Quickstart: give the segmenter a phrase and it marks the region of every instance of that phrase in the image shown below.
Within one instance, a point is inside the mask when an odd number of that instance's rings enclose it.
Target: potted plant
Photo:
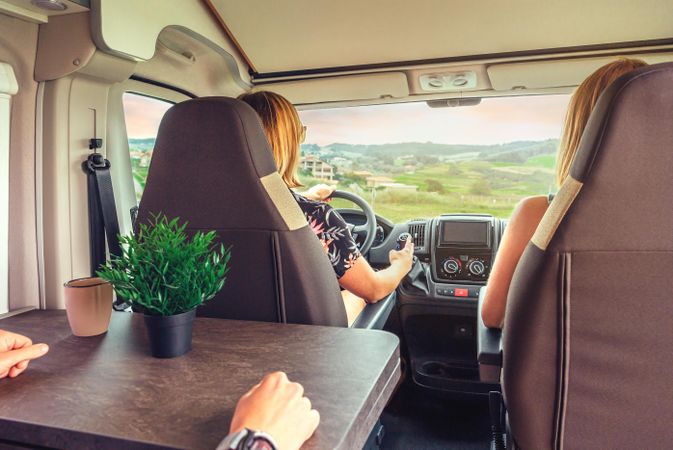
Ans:
[[[215,232],[197,232],[190,240],[185,231],[186,223],[181,225],[178,218],[170,220],[163,214],[152,217],[149,224],[140,224],[137,235],[120,236],[122,255],[112,259],[98,271],[98,275],[112,284],[118,296],[130,303],[134,311],[144,313],[144,320],[148,333],[152,355],[161,358],[169,358],[179,356],[191,350],[192,326],[197,307],[214,297],[223,288],[229,269],[230,249],[214,246]]]

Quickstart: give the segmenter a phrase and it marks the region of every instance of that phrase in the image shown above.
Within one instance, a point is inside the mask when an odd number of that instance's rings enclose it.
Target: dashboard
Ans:
[[[456,300],[473,300],[475,305],[480,287],[486,284],[505,225],[504,221],[490,215],[468,214],[446,214],[428,219],[416,219],[400,224],[392,224],[386,221],[378,221],[377,238],[368,255],[370,263],[375,267],[385,267],[388,263],[388,254],[391,249],[395,249],[397,239],[402,233],[409,232],[415,244],[415,255],[418,259],[422,268],[421,276],[426,284],[426,289],[422,288],[421,283],[407,283],[409,293],[433,299]]]
[[[409,366],[413,381],[421,387],[448,392],[484,394],[498,387],[480,382],[476,355],[476,326],[479,292],[486,285],[507,221],[489,215],[473,214],[445,214],[433,218],[412,220],[396,224],[377,216],[377,236],[367,256],[373,268],[382,268],[389,265],[388,252],[396,248],[398,237],[403,233],[411,233],[415,246],[414,254],[416,259],[410,272],[402,281],[397,290],[397,325],[391,330],[401,337],[409,359]],[[354,225],[363,225],[366,219],[359,210],[339,210],[346,221]]]

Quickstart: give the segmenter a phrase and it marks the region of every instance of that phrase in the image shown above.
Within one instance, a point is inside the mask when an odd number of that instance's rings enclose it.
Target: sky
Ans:
[[[547,95],[539,96],[492,98],[484,99],[478,106],[431,108],[424,102],[300,111],[301,120],[307,127],[306,143],[325,146],[336,142],[365,145],[406,142],[430,142],[450,144],[470,144],[475,145],[496,144],[522,140],[541,140],[559,137],[564,116],[570,95]],[[123,95],[128,137],[133,138],[155,137],[161,118],[171,104],[160,100],[129,93]]]
[[[431,108],[424,102],[330,109],[301,111],[300,116],[307,129],[306,143],[324,146],[335,142],[355,144],[378,144],[408,142],[428,142],[451,144],[470,144],[475,145],[496,144],[522,140],[541,140],[560,137],[563,120],[570,96],[566,95],[496,98],[483,99],[478,106]]]
[[[164,101],[131,93],[125,93],[123,96],[123,102],[128,138],[146,138],[155,137],[161,120],[164,114],[172,105],[171,103]]]

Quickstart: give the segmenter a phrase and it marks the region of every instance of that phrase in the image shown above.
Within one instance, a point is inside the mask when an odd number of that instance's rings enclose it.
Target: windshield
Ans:
[[[300,111],[300,117],[307,130],[300,166],[300,179],[307,188],[318,183],[335,184],[339,190],[351,191],[365,198],[379,215],[397,222],[449,213],[487,213],[506,218],[520,199],[532,195],[545,195],[555,190],[554,166],[562,123],[570,95],[544,95],[485,99],[477,106],[431,108],[424,102]],[[333,207],[353,207],[349,202],[334,200]]]

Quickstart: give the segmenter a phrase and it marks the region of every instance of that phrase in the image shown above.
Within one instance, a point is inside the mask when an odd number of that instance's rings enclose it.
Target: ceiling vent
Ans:
[[[457,72],[421,75],[420,80],[421,88],[425,91],[458,91],[477,88],[477,80],[476,73],[472,71],[465,71],[463,72]]]

